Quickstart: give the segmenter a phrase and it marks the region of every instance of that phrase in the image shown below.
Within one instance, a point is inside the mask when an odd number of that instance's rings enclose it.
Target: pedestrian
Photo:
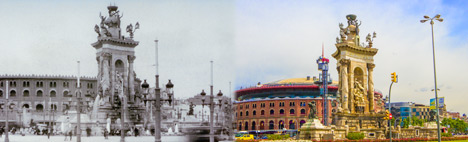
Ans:
[[[104,131],[104,138],[107,139],[108,139],[108,132],[106,128]]]
[[[91,134],[91,130],[88,126],[86,129],[87,136],[88,138]]]
[[[14,135],[16,131],[16,128],[14,126],[11,131],[12,133],[12,135]]]
[[[1,139],[4,131],[4,130],[3,126],[0,126],[0,137]]]
[[[135,135],[136,138],[139,134],[139,132],[138,128],[135,127],[134,131]]]
[[[40,130],[36,125],[35,131],[36,135],[40,135]]]
[[[74,129],[74,134],[76,137],[78,133],[77,129],[77,126],[75,126]]]

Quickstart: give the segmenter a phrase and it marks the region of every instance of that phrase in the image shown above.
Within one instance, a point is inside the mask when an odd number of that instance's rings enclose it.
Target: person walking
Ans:
[[[139,135],[139,131],[137,127],[135,127],[134,130],[135,137],[137,137]]]
[[[107,139],[108,139],[108,132],[106,128],[104,131],[104,138]]]
[[[3,126],[0,126],[0,137],[1,139],[4,131],[4,130]]]
[[[87,136],[88,138],[91,134],[91,128],[87,127],[86,130]]]

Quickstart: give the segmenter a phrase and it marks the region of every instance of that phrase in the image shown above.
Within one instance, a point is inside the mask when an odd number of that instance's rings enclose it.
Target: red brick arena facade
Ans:
[[[237,90],[235,93],[237,100],[235,103],[236,129],[238,131],[248,131],[252,132],[256,131],[267,132],[276,132],[284,130],[295,131],[306,122],[310,110],[307,104],[311,102],[315,102],[317,109],[317,115],[322,122],[323,118],[323,99],[320,94],[319,86],[314,84],[314,79],[308,78],[298,78],[282,80],[253,87]],[[338,86],[336,82],[333,82],[328,88],[329,95],[328,100],[329,104],[328,106],[329,112],[328,116],[337,111],[338,107],[338,103],[336,99]],[[375,92],[376,96],[381,96],[381,93]],[[332,123],[332,119],[329,118],[329,123]]]

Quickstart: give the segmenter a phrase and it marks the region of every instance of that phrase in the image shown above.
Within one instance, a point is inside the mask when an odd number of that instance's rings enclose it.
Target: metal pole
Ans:
[[[389,112],[391,115],[391,100],[390,102],[391,94],[391,89],[394,82],[392,80],[389,90],[389,96],[388,100],[389,104],[388,102],[389,106]],[[390,118],[389,123],[390,137],[390,142],[392,142],[392,128],[391,121],[392,121]]]
[[[81,93],[80,76],[80,61],[77,61],[78,65],[78,69],[77,84],[78,93],[76,97],[77,97],[77,124],[78,122],[77,129],[77,142],[81,142],[81,115],[80,117],[81,109],[81,104],[80,106],[81,100],[80,102],[81,97]]]
[[[213,96],[214,98],[213,93],[213,61],[209,61],[211,62],[211,78],[210,93],[211,93],[210,96],[210,142],[214,142],[214,137],[213,120],[214,107],[213,100]]]
[[[434,39],[433,25],[434,23],[432,19],[431,20],[430,25],[431,23],[432,40],[433,57],[434,76],[435,89],[435,95],[437,118],[437,128],[438,138],[438,142],[442,141],[441,140],[440,126],[439,121],[440,123],[439,114],[439,103],[437,88],[438,90],[437,85],[436,68],[435,58],[435,54]]]
[[[161,104],[160,95],[159,80],[158,63],[158,40],[155,40],[155,51],[156,55],[155,59],[156,63],[156,80],[155,97],[155,111],[156,109],[155,118],[155,142],[161,142],[161,130],[160,132],[161,126],[161,114],[160,106],[161,108],[160,102]]]
[[[229,89],[230,97],[229,102],[228,106],[229,104],[228,117],[228,125],[229,131],[228,129],[229,135],[227,136],[229,136],[228,140],[232,140],[232,135],[231,137],[233,129],[232,124],[232,112],[231,114],[232,108],[232,99],[231,82],[229,82]]]
[[[9,83],[10,82],[6,81],[6,122],[5,137],[5,142],[9,142],[9,134],[8,136],[9,128],[8,122],[9,106]]]
[[[52,111],[51,106],[51,99],[49,95],[49,118],[48,133],[48,139],[50,139],[50,134],[51,130],[50,132],[51,128],[50,130],[51,124],[51,115]]]
[[[120,142],[125,142],[125,104],[124,97],[126,96],[122,96],[120,101],[121,103],[120,108],[121,106],[121,137]],[[122,81],[121,85],[122,85],[121,87],[123,88],[123,84],[124,84]]]

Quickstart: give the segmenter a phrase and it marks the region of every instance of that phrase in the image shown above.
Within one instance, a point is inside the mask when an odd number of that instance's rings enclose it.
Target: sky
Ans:
[[[246,0],[228,1],[205,0],[201,1],[176,1],[172,0],[154,1],[123,1],[119,0],[105,1],[2,1],[0,3],[0,15],[2,31],[0,35],[0,50],[4,53],[0,57],[0,74],[25,74],[76,75],[76,60],[81,61],[81,74],[87,76],[97,76],[96,50],[90,45],[98,39],[93,26],[100,23],[99,12],[106,16],[109,3],[117,5],[122,15],[122,28],[131,23],[139,22],[140,28],[135,32],[134,39],[140,42],[135,49],[136,58],[134,67],[138,78],[147,79],[153,88],[155,71],[155,39],[159,39],[159,72],[163,85],[170,78],[175,85],[174,90],[176,97],[187,98],[200,93],[202,89],[209,90],[210,80],[210,61],[214,60],[214,91],[222,90],[226,96],[239,88],[253,86],[259,82],[264,83],[290,78],[297,78],[318,75],[316,60],[321,54],[323,42],[325,55],[330,59],[330,73],[333,80],[338,80],[336,61],[330,55],[336,51],[335,39],[339,34],[338,24],[347,22],[344,16],[355,13],[361,22],[360,30],[361,38],[375,31],[378,37],[374,39],[374,47],[379,50],[374,59],[374,76],[375,88],[387,96],[390,83],[390,72],[397,72],[400,81],[392,86],[392,102],[405,102],[409,101],[429,105],[429,98],[434,98],[434,74],[432,50],[431,27],[429,23],[419,23],[425,14],[431,17],[439,13],[445,21],[434,23],[434,30],[437,78],[439,96],[445,97],[448,111],[468,113],[467,101],[468,69],[468,42],[466,41],[468,16],[467,10],[468,2],[460,0],[448,1],[437,0],[391,1],[347,1],[343,0],[313,1]]]

